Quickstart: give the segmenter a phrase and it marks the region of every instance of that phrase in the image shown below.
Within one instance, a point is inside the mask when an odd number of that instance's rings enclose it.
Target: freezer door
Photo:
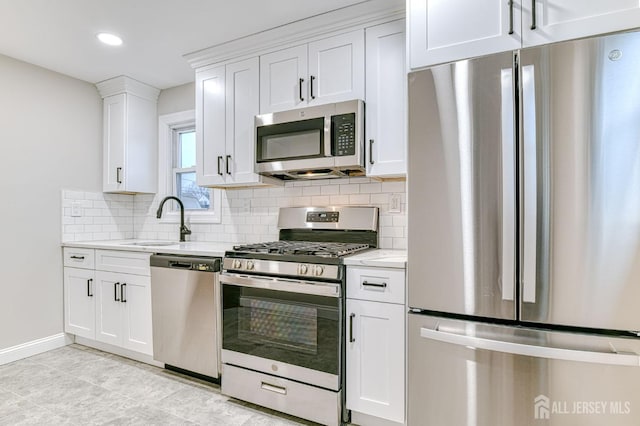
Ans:
[[[521,319],[526,321],[619,330],[640,330],[638,303],[640,294],[640,33],[624,33],[599,38],[580,40],[521,51],[522,116],[521,173],[523,195],[521,199],[522,221]]]
[[[515,180],[515,127],[513,53],[505,53],[435,67],[409,75],[408,219],[410,232],[408,239],[409,266],[408,271],[408,306],[435,311],[511,319],[515,319],[515,229],[516,225]]]
[[[586,335],[541,331],[409,314],[408,329],[408,425],[460,425],[489,426],[536,425],[564,426],[637,425],[640,420],[640,341],[636,339],[616,339]]]

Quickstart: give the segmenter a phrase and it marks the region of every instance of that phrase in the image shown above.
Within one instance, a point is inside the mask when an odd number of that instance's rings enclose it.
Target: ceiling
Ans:
[[[33,64],[92,83],[98,82],[120,75],[125,75],[161,89],[172,87],[193,81],[195,74],[182,55],[308,17],[362,2],[364,0],[0,0],[0,53]],[[110,47],[99,42],[94,35],[100,32],[110,32],[121,36],[125,42],[119,47]]]

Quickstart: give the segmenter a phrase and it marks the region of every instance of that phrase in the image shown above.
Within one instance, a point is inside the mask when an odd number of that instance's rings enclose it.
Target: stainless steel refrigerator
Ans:
[[[640,94],[640,33],[631,32],[525,49],[438,66],[409,74],[408,285],[408,425],[640,425]]]

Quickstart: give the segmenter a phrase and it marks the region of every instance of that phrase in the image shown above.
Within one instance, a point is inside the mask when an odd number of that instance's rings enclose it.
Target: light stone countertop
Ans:
[[[407,256],[407,250],[389,249],[375,249],[345,257],[344,260],[344,264],[350,266],[367,266],[376,267],[397,268],[402,269],[406,268]]]
[[[62,243],[62,247],[72,247],[81,248],[130,251],[184,255],[214,257],[223,257],[226,250],[231,250],[234,244],[230,243],[190,242],[173,242],[169,245],[152,245],[155,243],[165,241],[143,240],[106,240],[102,241],[82,241],[66,242]],[[147,246],[143,243],[149,243]]]

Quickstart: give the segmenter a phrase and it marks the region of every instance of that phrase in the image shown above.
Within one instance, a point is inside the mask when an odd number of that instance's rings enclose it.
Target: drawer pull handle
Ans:
[[[87,296],[89,297],[93,297],[92,287],[93,279],[88,279],[87,282]]]
[[[365,286],[380,288],[385,288],[387,287],[387,283],[386,282],[378,283],[371,283],[363,280],[362,285]]]
[[[71,259],[80,260],[84,260],[85,258],[85,256],[79,256],[74,255],[70,256]]]
[[[115,282],[117,283],[114,283],[114,301],[119,302],[120,302],[120,299],[118,297],[120,283],[119,282]]]
[[[287,394],[287,390],[286,387],[283,387],[270,384],[265,382],[261,382],[261,388],[265,390],[285,395]]]
[[[126,283],[122,283],[121,285],[120,292],[120,296],[121,302],[125,303],[127,302],[126,297],[126,293],[125,289],[127,284]]]

